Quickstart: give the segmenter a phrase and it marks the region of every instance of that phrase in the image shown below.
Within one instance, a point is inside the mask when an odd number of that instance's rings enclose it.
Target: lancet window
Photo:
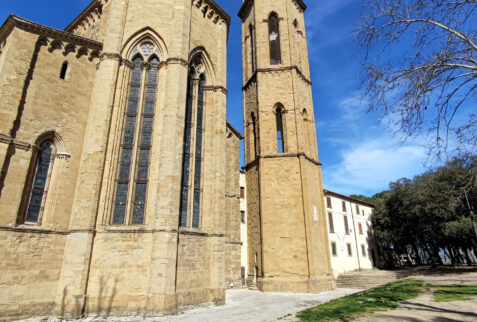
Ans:
[[[251,72],[254,73],[255,71],[255,49],[254,32],[253,27],[250,23],[249,27],[250,41],[250,50],[251,68]]]
[[[40,145],[39,149],[34,156],[34,163],[33,174],[31,178],[28,194],[28,202],[24,219],[24,223],[39,223],[41,215],[44,209],[48,188],[53,166],[54,160],[56,153],[56,147],[52,140],[46,140]]]
[[[205,74],[200,56],[194,59],[190,65],[187,94],[183,156],[183,165],[181,189],[180,218],[180,227],[188,227],[199,228],[200,224],[202,189],[202,174],[203,152],[204,130],[204,114],[205,110],[204,101],[204,96]]]
[[[269,34],[270,59],[270,65],[276,65],[281,64],[281,53],[280,42],[279,19],[277,13],[271,13],[268,20]]]
[[[128,98],[124,116],[124,123],[122,133],[121,150],[118,162],[118,169],[114,209],[112,223],[116,225],[131,224],[136,225],[144,223],[145,217],[147,189],[148,185],[152,138],[157,92],[159,60],[157,56],[159,52],[151,42],[145,42],[134,49],[133,67],[130,80]]]
[[[276,120],[277,140],[277,152],[280,153],[284,153],[285,151],[284,131],[283,130],[283,108],[279,106],[279,107],[276,108]]]

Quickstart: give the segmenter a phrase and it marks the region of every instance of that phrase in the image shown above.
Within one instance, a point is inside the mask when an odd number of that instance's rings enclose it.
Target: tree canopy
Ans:
[[[475,100],[477,92],[477,0],[365,0],[363,13],[357,24],[356,38],[364,52],[363,68],[364,84],[371,111],[379,111],[405,140],[423,135],[427,137],[429,156],[444,159],[444,155],[456,155],[473,151],[477,146],[477,114],[475,110]]]
[[[371,198],[376,206],[372,219],[373,231],[373,236],[379,247],[384,261],[390,266],[393,260],[389,253],[408,254],[418,263],[441,263],[440,252],[444,251],[454,264],[464,261],[470,262],[466,254],[473,249],[477,257],[477,245],[469,210],[465,201],[465,195],[467,195],[471,206],[475,209],[477,205],[477,156],[467,158],[457,158],[450,161],[444,166],[431,170],[412,179],[404,178],[390,184],[390,190],[376,195]]]

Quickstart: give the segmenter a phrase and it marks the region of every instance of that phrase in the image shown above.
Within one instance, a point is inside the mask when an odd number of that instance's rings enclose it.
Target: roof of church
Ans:
[[[254,0],[245,0],[240,10],[239,11],[238,16],[243,20],[245,19],[249,12],[254,2]],[[303,0],[293,0],[296,5],[303,11],[304,11],[308,8],[307,7]]]
[[[0,43],[4,41],[15,27],[34,33],[44,36],[66,40],[78,45],[87,47],[98,50],[102,50],[102,43],[83,37],[72,34],[68,32],[45,26],[28,20],[15,15],[10,15],[3,24],[0,28]]]

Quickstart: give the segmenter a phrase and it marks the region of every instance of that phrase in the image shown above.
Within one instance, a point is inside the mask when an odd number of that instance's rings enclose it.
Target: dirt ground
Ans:
[[[359,322],[384,321],[408,321],[412,322],[425,321],[437,321],[441,322],[460,321],[477,321],[477,298],[470,301],[440,302],[434,302],[433,297],[431,292],[422,294],[417,298],[403,303],[398,309],[386,312],[377,313],[355,320]],[[424,270],[422,274],[414,275],[410,278],[421,280],[427,283],[435,285],[477,285],[477,268],[465,268],[457,269],[445,268],[443,269],[436,269]]]

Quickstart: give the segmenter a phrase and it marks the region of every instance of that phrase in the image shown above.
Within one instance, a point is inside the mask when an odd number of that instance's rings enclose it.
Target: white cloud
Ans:
[[[411,178],[416,175],[425,171],[423,161],[426,155],[424,148],[418,145],[407,145],[400,147],[399,141],[388,135],[382,137],[360,142],[342,150],[341,155],[341,163],[328,167],[324,166],[323,171],[325,188],[341,193],[348,194],[364,194],[371,195],[380,191],[387,189],[389,182],[405,177]]]

